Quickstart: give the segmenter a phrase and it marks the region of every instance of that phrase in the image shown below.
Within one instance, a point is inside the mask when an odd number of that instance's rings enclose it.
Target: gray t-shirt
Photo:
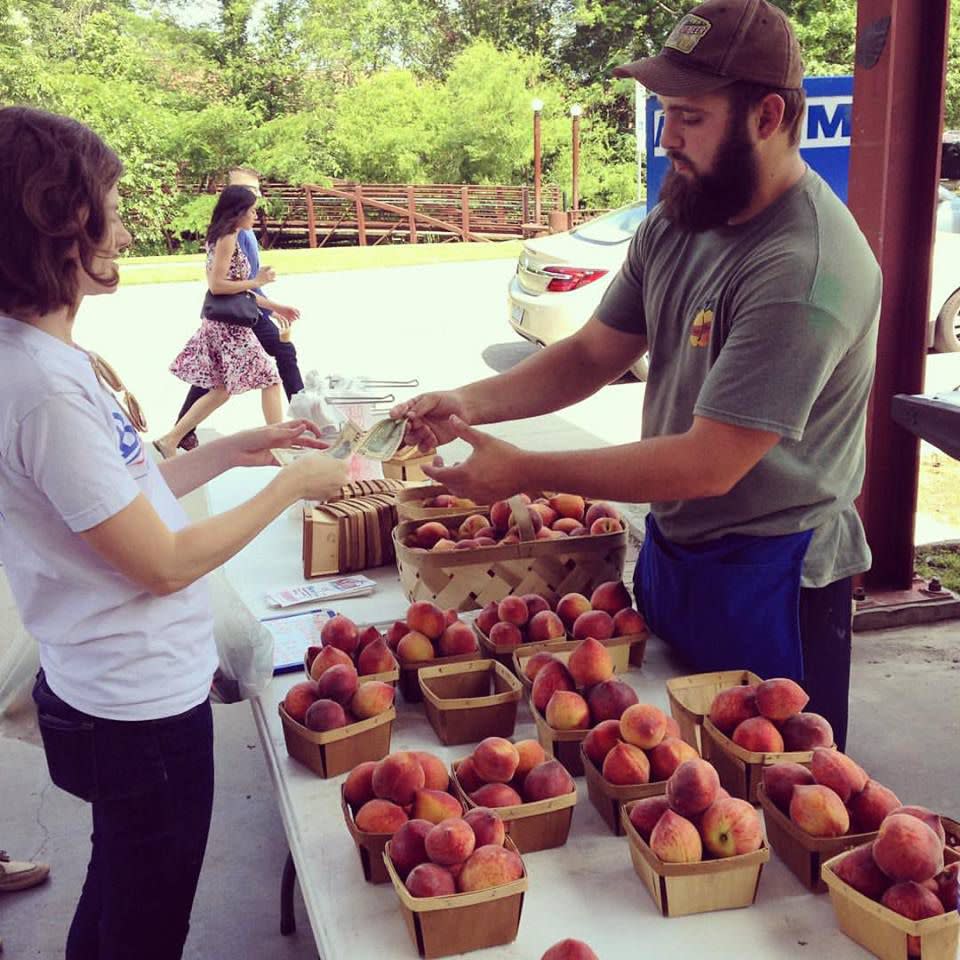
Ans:
[[[674,227],[658,205],[638,228],[624,264],[599,305],[598,318],[610,327],[647,336],[650,354],[642,424],[643,437],[684,433],[696,416],[781,434],[782,440],[726,495],[695,500],[655,502],[650,506],[665,536],[681,545],[712,540],[729,533],[771,536],[815,529],[803,566],[803,586],[821,586],[869,568],[871,557],[854,503],[864,476],[866,410],[873,374],[882,281],[877,261],[849,211],[818,175],[808,169],[801,181],[748,223],[693,234]]]

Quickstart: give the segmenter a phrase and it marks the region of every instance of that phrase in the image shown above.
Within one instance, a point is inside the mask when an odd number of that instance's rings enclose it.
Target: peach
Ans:
[[[547,504],[535,503],[530,505],[530,510],[539,514],[542,522],[543,528],[549,528],[558,518],[558,513],[551,507]]]
[[[331,699],[318,699],[308,707],[304,720],[304,726],[309,730],[316,732],[322,732],[346,726],[347,718],[342,705]]]
[[[552,530],[563,533],[569,536],[575,531],[585,529],[580,521],[573,518],[559,517],[551,526]]]
[[[537,673],[534,679],[531,692],[531,699],[534,706],[541,714],[545,713],[548,703],[555,692],[560,691],[573,691],[575,688],[573,680],[564,664],[557,659],[553,662],[546,663]]]
[[[628,591],[622,580],[603,582],[593,590],[590,599],[591,607],[595,610],[605,611],[612,617],[619,612],[632,606],[632,600]]]
[[[433,659],[435,655],[434,647],[430,639],[422,633],[415,631],[410,631],[400,641],[397,647],[397,656],[402,663],[410,663]]]
[[[617,612],[613,618],[613,637],[644,635],[648,633],[648,628],[644,617],[635,609],[628,607]]]
[[[958,901],[960,901],[960,862],[955,862],[947,866],[933,878],[937,888],[936,892],[947,912],[958,910]]]
[[[582,525],[580,525],[575,528],[569,531],[568,536],[571,537],[576,537],[585,536],[589,535],[589,529]]]
[[[444,552],[459,549],[459,542],[449,538],[439,538],[430,549],[434,552]]]
[[[589,636],[599,640],[609,639],[613,634],[613,617],[605,611],[597,610],[590,610],[578,616],[574,623],[571,632],[574,639],[584,639]]]
[[[523,641],[523,636],[519,627],[511,622],[501,621],[494,624],[488,635],[490,642],[499,648],[507,648],[511,649],[520,645]]]
[[[683,761],[667,781],[666,796],[673,811],[685,817],[694,816],[702,812],[714,802],[720,784],[717,772],[711,764],[699,758]]]
[[[507,807],[520,804],[524,801],[516,790],[504,783],[485,783],[470,795],[471,800],[478,805],[493,808]]]
[[[865,788],[868,777],[862,768],[846,755],[834,749],[822,747],[813,749],[811,770],[817,783],[830,787],[839,795],[842,802],[847,803],[851,797]]]
[[[894,792],[885,786],[873,780],[868,780],[863,790],[850,798],[847,804],[851,820],[851,832],[870,832],[878,830],[884,818],[900,806],[900,801]]]
[[[437,864],[426,862],[418,865],[412,869],[406,880],[406,886],[411,896],[421,898],[448,896],[456,893],[456,884],[452,873],[447,869]]]
[[[515,745],[508,740],[500,737],[493,736],[486,738],[478,744],[473,753],[473,761],[477,774],[486,782],[508,783],[516,773],[520,758],[519,753]]]
[[[665,735],[665,737],[674,737],[679,739],[683,739],[681,731],[678,723],[672,715],[667,715],[667,725]]]
[[[598,518],[610,518],[620,520],[620,514],[616,507],[609,503],[600,501],[591,504],[587,509],[584,518],[584,522],[585,526],[590,527]]]
[[[463,866],[457,881],[458,889],[462,892],[472,892],[509,883],[519,879],[523,876],[523,865],[518,853],[501,846],[491,844],[479,847],[474,851]]]
[[[846,834],[849,829],[849,814],[838,794],[829,787],[819,784],[797,784],[793,789],[790,802],[789,813],[790,819],[799,827],[812,836],[821,837],[836,837]]]
[[[873,845],[873,857],[880,869],[894,881],[912,880],[919,883],[930,879],[940,872],[944,865],[942,843],[935,832],[918,818],[905,813],[893,813],[883,821]]]
[[[447,626],[440,638],[437,646],[440,656],[450,656],[463,655],[475,652],[478,648],[477,638],[471,627],[463,621],[457,620]]]
[[[696,749],[679,738],[671,736],[665,736],[663,740],[648,751],[648,756],[650,764],[650,780],[654,782],[666,780],[672,775],[680,764],[690,759],[696,759],[699,755]]]
[[[649,843],[651,832],[663,814],[669,810],[669,802],[664,794],[638,800],[631,807],[629,813],[630,822],[644,840]]]
[[[872,855],[872,845],[868,844],[854,849],[836,865],[835,872],[838,877],[863,895],[878,901],[891,884],[891,880],[877,867]]]
[[[790,802],[795,785],[810,785],[816,782],[810,770],[801,764],[792,762],[781,762],[763,767],[761,776],[765,791],[770,800],[785,814],[789,814]]]
[[[834,742],[834,734],[831,726],[825,718],[818,714],[810,712],[802,712],[793,715],[783,722],[780,728],[786,751],[805,751],[812,750],[817,747],[831,747]]]
[[[400,641],[410,630],[405,620],[396,620],[388,630],[386,636],[387,647],[393,652],[395,652]]]
[[[899,807],[890,813],[910,815],[918,818],[934,831],[942,844],[946,844],[946,834],[941,820],[939,815],[925,807],[917,805],[908,805]]]
[[[459,611],[454,608],[449,608],[444,611],[444,618],[446,626],[448,627],[455,622],[459,620]]]
[[[392,685],[384,682],[371,680],[360,685],[350,703],[350,710],[358,720],[368,719],[386,712],[394,704],[395,690]]]
[[[587,944],[579,940],[568,938],[555,944],[544,953],[541,960],[598,960],[597,955]]]
[[[510,595],[501,600],[498,606],[498,617],[500,621],[514,624],[519,627],[527,623],[530,615],[526,603],[518,596]]]
[[[360,653],[357,660],[357,670],[359,674],[366,675],[390,672],[397,667],[397,661],[389,649],[384,639],[379,638],[369,643]]]
[[[560,518],[571,519],[579,523],[585,518],[585,503],[583,497],[578,495],[561,493],[549,498],[549,505]]]
[[[477,847],[492,845],[503,846],[506,835],[505,825],[502,820],[493,810],[483,807],[477,807],[467,812],[464,816],[464,820],[470,825],[474,832]]]
[[[607,755],[620,740],[620,728],[619,721],[611,719],[602,721],[591,729],[584,739],[582,745],[584,752],[597,769],[601,769],[604,760]]]
[[[463,807],[457,799],[445,791],[429,789],[419,789],[414,796],[412,814],[414,818],[428,821],[435,824],[447,819],[463,816]]]
[[[759,714],[770,720],[783,721],[800,712],[809,701],[809,696],[798,683],[788,678],[772,678],[758,684],[756,692],[756,703]]]
[[[642,749],[651,749],[663,740],[666,728],[666,716],[660,708],[649,704],[637,703],[627,708],[620,717],[620,734],[622,739]]]
[[[432,549],[438,541],[450,538],[450,532],[444,523],[437,521],[429,521],[417,527],[414,533],[415,540],[420,547],[426,549]]]
[[[475,846],[475,836],[469,824],[463,818],[449,818],[438,824],[425,836],[425,848],[428,855],[433,862],[444,866],[462,863],[473,853]]]
[[[325,670],[317,682],[318,697],[332,700],[343,706],[348,706],[358,688],[358,676],[356,668],[351,664],[334,665]]]
[[[355,623],[345,616],[338,614],[326,621],[321,631],[321,642],[323,646],[333,646],[349,654],[353,654],[359,639],[359,632]]]
[[[376,798],[372,785],[372,775],[378,761],[366,761],[359,764],[351,770],[346,779],[343,786],[344,798],[354,813],[368,801]]]
[[[462,789],[469,795],[476,791],[484,782],[480,777],[476,770],[472,755],[463,759],[456,767],[456,771],[457,779]]]
[[[563,690],[557,690],[551,696],[546,708],[545,717],[547,724],[556,730],[565,730],[588,729],[590,725],[590,712],[586,700],[579,694],[573,691]]]
[[[593,723],[597,724],[605,720],[615,720],[619,721],[623,713],[631,706],[638,703],[638,696],[632,687],[624,681],[616,679],[611,679],[598,684],[588,692],[588,701]]]
[[[571,630],[578,617],[591,609],[589,599],[582,594],[573,592],[562,596],[557,604],[556,612],[563,622],[567,630]]]
[[[485,635],[489,635],[491,627],[498,622],[498,605],[496,601],[491,601],[482,608],[475,621],[477,626]]]
[[[290,687],[283,700],[283,707],[289,717],[299,723],[303,724],[308,708],[317,700],[318,696],[315,682],[307,680],[299,682]]]
[[[551,611],[551,605],[547,598],[539,594],[523,594],[521,598],[527,606],[530,621],[537,614],[543,612]]]
[[[526,659],[523,669],[524,674],[529,680],[533,681],[540,668],[551,662],[560,662],[554,655],[546,651],[541,651]]]
[[[411,630],[419,633],[433,640],[439,639],[446,626],[444,613],[438,606],[428,601],[416,601],[407,609],[406,621]]]
[[[608,517],[602,517],[593,521],[589,528],[590,535],[599,535],[620,532],[624,529],[620,520]]]
[[[348,653],[335,647],[329,646],[320,648],[318,653],[312,659],[309,671],[310,677],[314,680],[318,680],[324,672],[333,666],[342,665],[353,667],[353,661]]]
[[[527,630],[528,640],[532,642],[541,642],[563,638],[566,632],[563,622],[555,612],[548,610],[542,610],[533,614],[528,624]]]
[[[722,690],[715,696],[710,706],[709,715],[710,720],[720,731],[729,736],[736,728],[742,722],[758,715],[755,696],[756,685],[739,685]]]
[[[424,501],[423,505],[427,507],[440,508],[450,508],[454,506],[456,498],[450,494],[439,494]]]
[[[356,652],[358,656],[367,646],[378,640],[382,640],[385,644],[386,639],[374,625],[368,625],[359,631]]]
[[[425,848],[425,838],[434,825],[430,820],[412,819],[401,825],[393,835],[390,841],[390,859],[401,878],[406,878],[413,868],[429,860]]]
[[[512,509],[507,501],[496,501],[491,505],[490,512],[490,523],[493,528],[501,533],[505,532],[512,523]]]
[[[443,762],[436,756],[426,751],[412,751],[424,772],[424,789],[446,791],[449,786],[449,775]]]
[[[612,659],[606,647],[598,640],[591,637],[587,637],[579,642],[571,653],[567,663],[567,667],[577,687],[589,687],[611,678],[614,672]],[[557,622],[562,625],[557,616]]]
[[[938,897],[928,889],[915,882],[898,882],[886,890],[881,898],[881,904],[894,912],[911,920],[921,920],[944,914],[944,908]],[[907,935],[907,957],[921,957],[921,938],[915,935]]]
[[[305,671],[308,676],[310,676],[311,667],[316,657],[323,648],[321,646],[313,645],[309,645],[304,655],[304,661]]]
[[[523,788],[524,799],[528,802],[532,802],[567,795],[576,789],[573,778],[559,760],[551,759],[534,767],[527,775],[524,781]]]
[[[393,833],[409,820],[407,815],[400,806],[384,799],[375,798],[364,804],[356,814],[355,822],[358,829],[365,832],[376,833]]]
[[[650,779],[650,762],[642,749],[629,743],[619,742],[607,754],[602,765],[602,776],[609,783],[622,786],[648,783]]]
[[[514,776],[522,782],[523,778],[536,766],[546,761],[546,755],[544,749],[537,740],[528,739],[517,742],[515,746],[519,757],[519,762]]]
[[[649,844],[652,851],[661,861],[668,863],[688,863],[699,862],[702,858],[702,843],[700,835],[693,823],[669,808],[659,819],[651,832]]]
[[[472,514],[462,521],[458,529],[458,534],[461,539],[466,539],[473,538],[479,530],[484,529],[489,527],[489,523],[487,518],[480,514]]]
[[[710,853],[719,858],[748,854],[759,849],[762,845],[763,835],[760,818],[750,802],[736,798],[716,799],[703,814],[700,827],[704,845]]]
[[[372,775],[372,783],[375,794],[381,798],[390,800],[402,806],[412,802],[416,792],[424,787],[425,777],[423,769],[414,753],[405,751],[400,751],[391,754],[379,761]]]
[[[731,738],[738,746],[747,751],[759,753],[782,753],[784,749],[783,738],[779,731],[770,720],[762,716],[756,716],[743,721],[736,727]]]

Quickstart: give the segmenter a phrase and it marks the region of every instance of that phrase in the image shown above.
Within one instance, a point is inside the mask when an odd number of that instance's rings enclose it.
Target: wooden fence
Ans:
[[[295,237],[313,247],[344,243],[370,245],[396,241],[414,243],[423,240],[438,242],[484,242],[520,237],[545,230],[550,211],[562,210],[562,191],[554,184],[541,190],[541,213],[539,222],[535,222],[533,189],[523,186],[479,186],[452,184],[364,184],[336,181],[330,186],[312,184],[300,187],[279,183],[263,182],[261,187],[265,200],[281,200],[282,214],[277,215],[267,203],[269,214],[261,211],[261,232],[266,249]]]

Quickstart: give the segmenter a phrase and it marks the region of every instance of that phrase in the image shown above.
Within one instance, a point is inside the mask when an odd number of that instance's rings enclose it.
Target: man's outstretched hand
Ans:
[[[407,419],[408,423],[404,438],[405,443],[418,446],[423,452],[428,452],[451,441],[458,436],[451,424],[450,418],[456,416],[463,424],[468,421],[463,402],[457,391],[444,391],[423,394],[398,404],[391,409],[390,416],[394,419]]]

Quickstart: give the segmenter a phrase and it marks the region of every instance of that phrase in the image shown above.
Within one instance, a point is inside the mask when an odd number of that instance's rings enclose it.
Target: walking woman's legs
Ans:
[[[153,443],[165,458],[173,456],[181,439],[188,433],[195,428],[215,410],[225,403],[229,395],[224,387],[218,387],[211,390],[195,402],[168,433]]]
[[[262,402],[262,408],[265,421],[267,425],[279,423],[283,418],[283,396],[281,384],[278,383],[263,389],[261,394]]]

